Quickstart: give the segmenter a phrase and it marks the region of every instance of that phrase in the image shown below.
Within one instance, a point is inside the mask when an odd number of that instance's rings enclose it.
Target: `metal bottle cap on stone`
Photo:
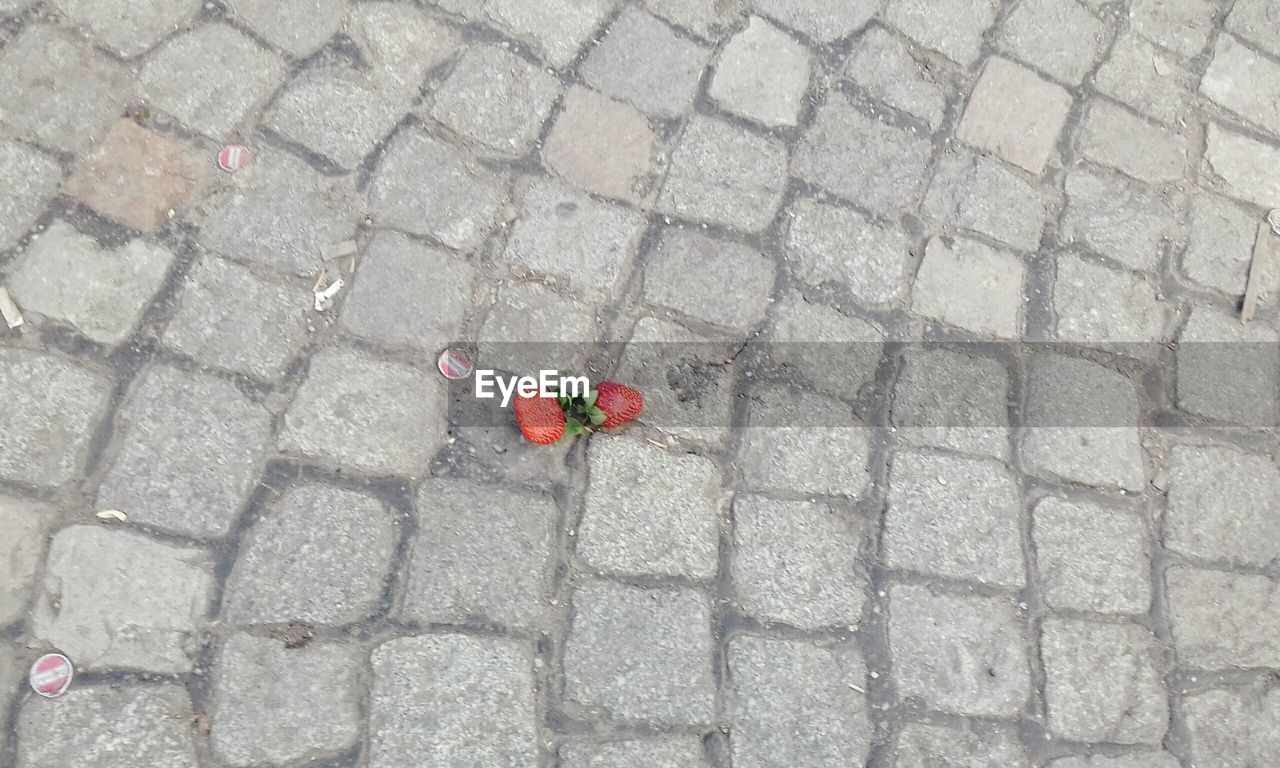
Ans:
[[[29,682],[33,690],[38,694],[47,698],[55,698],[62,695],[69,687],[74,675],[74,669],[70,660],[64,655],[57,653],[49,653],[42,656],[35,661],[29,671]]]
[[[240,145],[228,145],[221,148],[218,157],[218,164],[221,169],[230,173],[234,173],[248,165],[251,159],[251,152],[247,147]]]
[[[458,348],[446,348],[440,355],[438,359],[438,367],[442,375],[451,380],[459,380],[464,379],[471,375],[474,365],[471,355],[465,350]]]

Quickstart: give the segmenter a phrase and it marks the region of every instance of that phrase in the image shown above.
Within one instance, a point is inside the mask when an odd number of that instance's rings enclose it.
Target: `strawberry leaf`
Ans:
[[[560,396],[556,398],[558,403],[562,408],[568,407],[570,404],[570,398],[564,396]]]
[[[604,423],[608,418],[608,414],[596,407],[593,407],[589,410],[588,415],[589,419],[592,424],[597,426]]]
[[[585,426],[577,419],[572,417],[566,418],[566,434],[575,436],[583,434],[585,431]]]
[[[599,394],[598,390],[591,390],[585,400],[585,405],[589,408],[594,407]]]

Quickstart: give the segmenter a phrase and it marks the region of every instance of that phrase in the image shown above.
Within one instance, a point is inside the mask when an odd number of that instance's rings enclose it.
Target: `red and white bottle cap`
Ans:
[[[222,147],[218,155],[218,166],[225,171],[233,173],[247,166],[251,160],[251,152],[247,147],[240,145],[229,145]]]
[[[471,356],[466,350],[458,348],[446,348],[440,355],[437,362],[440,373],[450,380],[461,380],[470,376],[474,368],[474,363]]]
[[[35,661],[30,669],[29,676],[29,682],[32,688],[37,694],[49,698],[55,698],[62,695],[69,687],[74,675],[74,669],[70,660],[64,655],[57,653],[49,653],[42,656]]]

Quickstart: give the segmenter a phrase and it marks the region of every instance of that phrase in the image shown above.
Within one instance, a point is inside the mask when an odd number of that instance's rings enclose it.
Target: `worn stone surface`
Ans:
[[[1214,57],[1201,82],[1200,91],[1214,101],[1258,125],[1273,134],[1280,134],[1280,64],[1247,47],[1229,35],[1221,35],[1217,41]]]
[[[1122,755],[1116,756],[1094,755],[1086,757],[1067,757],[1053,760],[1048,763],[1048,768],[1177,768],[1180,764],[1172,754],[1162,751],[1144,751],[1138,752],[1126,752]]]
[[[775,277],[775,263],[768,257],[749,247],[716,241],[689,230],[668,229],[664,232],[660,247],[649,258],[645,268],[644,297],[651,304],[668,307],[715,324],[732,328],[747,329],[757,326],[764,318],[770,303]],[[700,279],[690,280],[689,275],[698,275]]]
[[[788,491],[855,498],[861,495],[868,481],[867,461],[870,449],[870,431],[860,424],[848,406],[825,396],[798,392],[783,386],[773,386],[753,392],[751,411],[740,457],[745,487],[762,491]]]
[[[1033,531],[1040,588],[1046,602],[1053,608],[1110,613],[1144,614],[1151,605],[1150,551],[1148,528],[1141,516],[1131,509],[1114,508],[1091,502],[1075,502],[1050,496],[1037,503],[1033,512]]]
[[[1280,163],[1280,149],[1271,144],[1264,144],[1240,133],[1225,128],[1215,122],[1210,122],[1207,129],[1204,159],[1213,173],[1220,177],[1228,194],[1263,207],[1273,206],[1280,197],[1280,180],[1273,174],[1266,173],[1263,169]]]
[[[1038,248],[1046,217],[1046,203],[1043,194],[1016,172],[999,162],[984,155],[960,149],[942,156],[924,201],[924,212],[946,227],[977,232],[1002,242],[1020,251],[1033,251]]]
[[[1119,107],[1104,101],[1095,101],[1091,106],[1079,140],[1079,149],[1084,157],[1098,163],[1116,168],[1133,177],[1151,184],[1172,182],[1182,178],[1185,172],[1187,151],[1184,141],[1173,133],[1151,125]]]
[[[256,152],[250,165],[236,173],[201,205],[198,214],[200,242],[207,248],[226,257],[252,261],[276,269],[313,278],[321,266],[321,252],[332,244],[349,239],[354,231],[359,211],[350,178],[322,175],[305,163],[286,153],[263,147]]]
[[[601,744],[569,743],[560,748],[560,763],[563,768],[631,768],[636,765],[644,765],[650,768],[708,768],[701,742],[697,737],[676,735],[671,737],[649,738],[609,742]]]
[[[1280,333],[1268,326],[1255,322],[1244,328],[1236,318],[1215,308],[1197,307],[1192,312],[1179,337],[1178,369],[1176,380],[1177,404],[1183,410],[1216,420],[1254,427],[1275,428],[1280,410],[1277,387],[1280,383]]]
[[[338,30],[349,6],[349,0],[228,0],[226,5],[235,18],[273,45],[279,47],[297,58],[304,58],[321,46]]]
[[[1273,726],[1280,715],[1280,694],[1273,688],[1265,692],[1244,687],[1203,691],[1185,698],[1182,705],[1189,735],[1191,759],[1197,763],[1210,765],[1217,762],[1229,765],[1264,765],[1280,752],[1280,732]]]
[[[921,586],[894,585],[889,591],[890,615],[888,629],[890,650],[894,657],[899,696],[920,700],[930,707],[961,714],[1016,717],[1023,709],[1031,693],[1029,660],[1021,639],[1024,631],[1014,611],[1011,598],[964,597],[936,594]]]
[[[18,741],[17,764],[21,768],[38,768],[51,765],[82,765],[97,768],[128,768],[139,765],[165,766],[169,768],[197,768],[198,764],[191,722],[193,715],[191,702],[185,688],[179,683],[115,686],[103,684],[72,687],[55,705],[34,695],[27,699],[16,717]]]
[[[1073,255],[1061,254],[1057,260],[1057,272],[1053,292],[1053,309],[1056,316],[1056,336],[1059,340],[1089,344],[1112,342],[1153,342],[1161,340],[1164,334],[1165,317],[1164,306],[1152,285],[1131,273],[1112,269]],[[1141,345],[1136,343],[1112,347],[1133,356],[1147,357],[1158,352],[1154,345]]]
[[[124,57],[133,57],[143,53],[165,37],[186,24],[200,7],[198,0],[155,1],[135,2],[128,0],[56,0],[54,5],[75,23],[83,25],[99,40]]]
[[[890,0],[886,6],[883,18],[923,46],[942,53],[963,66],[968,66],[979,58],[982,36],[995,20],[1000,4],[994,0]]]
[[[727,110],[770,126],[791,126],[796,124],[809,83],[810,65],[807,50],[785,33],[758,17],[752,17],[745,28],[729,40],[722,50],[716,63],[715,74],[708,87],[708,94]]]
[[[630,104],[651,115],[672,117],[685,111],[690,105],[709,52],[697,44],[679,37],[667,25],[650,15],[634,8],[627,8],[612,24],[602,42],[592,49],[578,71],[586,83],[612,97]]]
[[[266,99],[285,78],[285,66],[278,57],[260,48],[253,40],[224,24],[207,24],[171,40],[151,57],[139,76],[145,96],[156,106],[189,126],[217,139],[229,133]],[[227,72],[235,72],[235,77],[226,77]]]
[[[1041,650],[1046,674],[1045,691],[1049,731],[1058,737],[1081,741],[1160,744],[1168,725],[1167,695],[1161,681],[1159,652],[1155,636],[1148,630],[1135,624],[1111,624],[1055,618],[1046,620],[1042,625]]]
[[[532,649],[526,643],[502,638],[445,634],[394,639],[379,645],[372,653],[373,684],[369,707],[369,768],[387,768],[420,763],[424,754],[438,756],[437,765],[480,765],[511,768],[536,764],[538,749],[535,712]]]
[[[171,367],[155,367],[143,374],[132,387],[116,428],[118,451],[98,489],[97,508],[125,510],[130,519],[189,536],[222,536],[230,532],[256,482],[271,429],[271,417],[265,408],[245,397],[232,383],[208,375],[190,374]]]
[[[1132,29],[1156,43],[1188,58],[1193,57],[1203,49],[1211,32],[1213,19],[1218,7],[1207,0],[1134,0],[1129,10],[1129,21]]]
[[[985,768],[992,764],[1007,768],[1029,768],[1030,762],[1015,733],[1006,728],[973,725],[965,729],[912,723],[905,726],[897,737],[894,765],[898,768],[928,768],[934,766],[949,768]]]
[[[196,660],[213,591],[213,558],[202,549],[165,545],[135,533],[82,525],[65,528],[53,538],[47,558],[46,572],[32,612],[31,633],[68,654],[80,671],[123,669],[174,674],[190,672]]]
[[[495,46],[478,46],[464,53],[448,78],[434,93],[431,116],[461,135],[499,155],[513,157],[520,156],[532,146],[560,90],[557,81],[545,72],[515,55]]]
[[[781,202],[787,174],[787,150],[778,140],[761,137],[729,123],[710,118],[693,117],[686,127],[679,144],[672,153],[668,172],[658,198],[658,208],[667,213],[751,231],[763,230],[773,218]]]
[[[435,4],[453,13],[461,14],[469,19],[486,22],[530,45],[539,56],[557,68],[563,68],[571,62],[584,42],[593,34],[614,7],[612,0],[558,1],[540,4],[536,7],[518,0],[483,0],[477,3],[466,0],[435,0]]]
[[[178,299],[177,311],[164,330],[163,341],[169,347],[214,367],[245,373],[266,380],[279,380],[307,340],[307,285],[256,273],[242,266],[208,254],[199,260],[187,274]],[[248,317],[258,317],[262,322],[246,323]]]
[[[850,106],[841,94],[833,93],[818,111],[813,123],[793,154],[792,169],[794,174],[811,183],[880,213],[890,214],[910,205],[920,192],[921,180],[930,152],[928,139],[912,130],[903,130],[866,115]]]
[[[1280,56],[1280,44],[1270,33],[1280,15],[1280,7],[1275,0],[1240,0],[1234,4],[1226,20],[1226,27],[1261,50],[1267,51],[1274,56]]]
[[[1098,90],[1167,125],[1173,123],[1178,114],[1184,109],[1190,95],[1192,76],[1177,59],[1153,45],[1139,35],[1130,33],[1120,36],[1112,48],[1110,56],[1097,71],[1094,81]]]
[[[586,88],[574,87],[565,94],[562,111],[556,119],[542,150],[542,158],[553,171],[566,181],[588,192],[633,203],[649,198],[657,181],[661,162],[658,137],[644,115],[633,107]]]
[[[744,0],[645,0],[644,5],[650,12],[701,37],[714,40],[722,37],[733,24],[744,12]]]
[[[346,29],[371,67],[360,69],[325,61],[302,72],[277,97],[263,119],[268,126],[345,167],[356,167],[410,110],[426,72],[445,61],[457,51],[457,39],[449,29],[413,9],[388,3],[365,5],[352,14]]]
[[[998,360],[964,355],[958,352],[938,349],[909,349],[904,357],[903,366],[896,383],[891,410],[891,421],[898,439],[903,444],[944,448],[952,451],[1002,459],[1010,455],[1008,406],[1010,388],[1008,372]]]
[[[13,297],[25,310],[41,314],[54,321],[68,324],[94,341],[108,345],[119,344],[130,335],[167,275],[174,258],[166,248],[136,239],[116,250],[102,249],[93,238],[78,232],[65,222],[57,221],[33,242],[13,273],[8,286]]]
[[[907,275],[910,241],[906,234],[896,229],[883,226],[852,209],[823,204],[807,198],[797,201],[788,211],[790,222],[785,243],[785,253],[790,271],[797,278],[809,284],[836,282],[847,288],[858,302],[873,305],[893,302],[905,294],[909,284]]]
[[[470,309],[475,279],[473,266],[466,260],[440,249],[431,247],[398,233],[383,232],[373,236],[360,260],[357,278],[342,306],[340,325],[354,334],[385,345],[410,347],[429,352],[436,352],[458,337],[465,316]]]
[[[393,139],[386,150],[370,188],[369,197],[371,212],[379,223],[400,228],[415,234],[428,235],[453,248],[470,249],[480,244],[489,230],[502,217],[505,194],[505,182],[451,146],[414,128],[407,128]],[[423,178],[437,179],[435,184],[421,184]]]
[[[467,481],[434,479],[423,484],[416,497],[418,528],[412,547],[407,588],[400,614],[421,623],[483,621],[514,627],[540,627],[547,611],[554,529],[560,511],[550,495],[517,492]]]
[[[883,349],[886,334],[875,325],[826,305],[808,300],[802,295],[793,292],[786,295],[774,307],[770,329],[770,357],[781,364],[788,365],[793,376],[827,394],[839,397],[860,389],[874,378]]]
[[[749,0],[751,6],[756,10],[822,43],[830,43],[849,35],[864,25],[876,12],[876,3],[871,0]]]
[[[1223,669],[1276,666],[1280,655],[1280,642],[1272,628],[1262,617],[1273,616],[1280,605],[1280,586],[1266,576],[1237,574],[1176,566],[1169,569],[1165,575],[1168,592],[1170,621],[1177,658],[1182,665],[1198,669]]]
[[[974,240],[957,239],[951,245],[937,237],[929,242],[915,279],[912,295],[912,309],[923,316],[968,330],[980,335],[1002,338],[1019,338],[1021,325],[1021,294],[1023,278],[1023,264],[1016,255],[999,251]]]
[[[222,645],[214,675],[211,740],[217,756],[233,765],[285,762],[340,754],[355,743],[360,736],[362,658],[356,647],[316,642],[295,650],[276,640],[236,633]]]
[[[58,510],[49,504],[0,494],[0,529],[6,531],[5,541],[0,546],[0,626],[12,624],[25,615],[45,552],[47,537],[57,518]],[[0,692],[8,689],[0,686]]]
[[[706,596],[689,589],[649,590],[597,581],[580,583],[573,597],[574,619],[564,650],[565,699],[590,707],[598,707],[617,717],[673,724],[704,724],[713,718],[712,647],[710,609]]]
[[[585,194],[559,183],[537,182],[523,190],[522,215],[513,228],[503,255],[504,259],[547,275],[563,279],[573,288],[585,295],[596,299],[607,300],[616,294],[625,275],[644,229],[644,220],[640,215],[620,207],[597,201]]]
[[[195,146],[150,131],[129,120],[119,120],[110,130],[93,152],[86,154],[67,184],[67,193],[100,214],[132,228],[146,232],[157,228],[170,218],[169,212],[181,209],[198,196],[209,183],[212,172],[208,163],[198,158]]]
[[[102,138],[117,115],[136,89],[125,68],[94,49],[87,43],[45,24],[31,24],[0,53],[0,125],[6,132],[62,151],[76,151]]]
[[[888,505],[883,536],[884,562],[891,568],[1018,588],[1025,582],[1021,549],[1018,539],[1019,493],[1015,480],[1002,466],[990,461],[912,452],[895,453],[889,481]]]
[[[734,765],[744,768],[768,768],[803,765],[860,765],[868,754],[872,737],[868,706],[861,691],[865,683],[865,665],[856,650],[846,646],[824,648],[793,641],[743,636],[730,642],[728,652],[729,677],[733,681],[730,713],[735,725],[729,742]]]
[[[12,693],[23,685],[29,669],[29,652],[20,651],[16,645],[8,641],[0,643],[0,689],[5,695],[0,698],[0,715],[7,723],[14,703]],[[13,741],[7,729],[0,737],[0,750],[6,749]]]
[[[54,158],[23,144],[12,141],[0,141],[0,179],[4,179],[6,183],[0,190],[0,249],[7,248],[29,231],[57,187],[63,173]]]
[[[946,104],[946,77],[936,72],[906,44],[882,27],[872,27],[863,35],[845,67],[845,74],[874,97],[935,127],[940,123]]]
[[[594,319],[587,306],[534,283],[505,283],[498,288],[496,304],[480,330],[480,354],[495,367],[522,375],[534,375],[541,370],[577,371],[581,367],[582,356],[581,345],[595,337]]]
[[[1145,468],[1137,427],[1138,405],[1133,383],[1120,374],[1084,360],[1046,354],[1031,360],[1027,415],[1029,427],[1022,437],[1022,464],[1032,472],[1086,484],[1139,490],[1144,486]]]
[[[1052,156],[1071,103],[1071,96],[1060,87],[1043,79],[1028,69],[1000,57],[992,57],[987,63],[975,87],[956,132],[957,139],[993,153],[1033,174],[1039,175]]]
[[[1213,288],[1233,296],[1241,296],[1246,289],[1259,220],[1257,216],[1232,201],[1207,193],[1202,193],[1190,200],[1188,218],[1188,243],[1182,258],[1182,272],[1191,280],[1206,287]],[[1280,269],[1264,272],[1261,287],[1260,300],[1264,302],[1280,288]]]
[[[1035,66],[1064,82],[1078,85],[1103,54],[1110,36],[1105,25],[1084,6],[1073,0],[1032,0],[1018,5],[1002,25],[997,39],[1000,45],[1014,56]]]
[[[111,392],[111,380],[105,373],[79,366],[62,357],[29,351],[0,348],[0,375],[6,383],[6,396],[0,399],[0,478],[40,486],[55,486],[70,480],[80,463],[94,428]]]
[[[386,362],[353,350],[332,347],[313,356],[308,374],[284,419],[277,442],[283,452],[341,465],[372,474],[419,475],[444,440],[444,393],[438,379],[401,363]]]
[[[247,533],[229,580],[224,610],[227,621],[244,624],[277,624],[295,621],[323,624],[346,624],[361,621],[379,608],[398,532],[391,513],[373,496],[326,486],[311,485],[293,489],[282,499],[272,502]]]
[[[1280,522],[1269,508],[1280,496],[1280,469],[1270,457],[1250,454],[1224,447],[1176,446],[1164,464],[1168,475],[1168,502],[1165,526],[1166,544],[1171,550],[1193,557],[1234,562],[1266,568],[1280,557]]]
[[[1115,177],[1077,167],[1068,174],[1065,183],[1066,205],[1059,236],[1063,241],[1076,243],[1132,269],[1154,271],[1161,259],[1164,245],[1174,231],[1178,197],[1158,194],[1146,187]]]
[[[735,556],[732,575],[737,601],[748,614],[763,621],[778,622],[805,629],[841,626],[852,627],[860,623],[869,578],[857,561],[867,532],[865,521],[822,503],[777,501],[760,496],[737,496],[733,506]]]
[[[678,576],[700,579],[714,578],[718,567],[718,524],[725,501],[719,474],[712,462],[693,455],[675,455],[634,439],[619,438],[593,442],[588,455],[589,478],[586,499],[578,532],[578,553],[588,566],[608,572]]]

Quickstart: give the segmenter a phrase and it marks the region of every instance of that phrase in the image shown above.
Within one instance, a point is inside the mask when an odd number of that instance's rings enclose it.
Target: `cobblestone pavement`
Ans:
[[[1280,494],[1275,279],[1264,285],[1259,319],[1244,329],[1235,319],[1259,222],[1280,196],[1280,0],[444,0],[414,3],[284,0],[0,0],[0,276],[28,323],[0,335],[0,765],[102,768],[272,765],[592,768],[1253,767],[1280,765]],[[447,341],[752,340],[859,342],[811,381],[772,380],[737,366],[708,377],[691,400],[642,360],[629,367],[650,398],[772,426],[731,430],[652,422],[556,448],[532,449],[512,430],[459,429],[433,358]],[[1173,341],[1260,341],[1257,367],[1226,376],[1217,357],[1170,365]],[[37,652],[58,648],[78,663],[73,689],[53,702],[28,692],[25,671]],[[1119,420],[1102,426],[1019,428],[1073,399]],[[768,420],[797,412],[849,415],[842,427],[796,433]],[[320,271],[348,282],[327,313],[310,308]],[[247,144],[253,163],[231,175],[213,163],[224,143]],[[1030,350],[1012,340],[1064,342],[1052,352]],[[992,341],[974,348],[912,341]]]

